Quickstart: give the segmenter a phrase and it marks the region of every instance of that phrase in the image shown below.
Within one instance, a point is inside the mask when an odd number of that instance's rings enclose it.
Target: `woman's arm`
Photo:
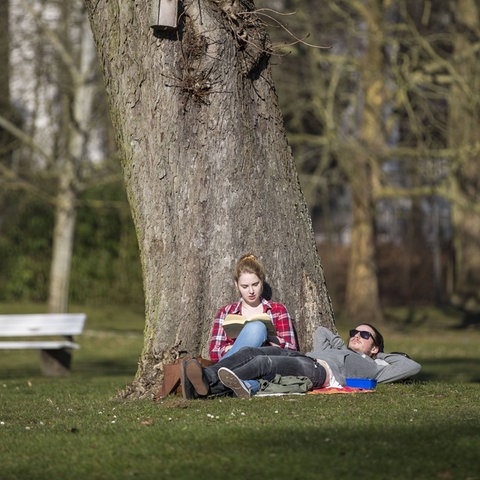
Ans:
[[[226,307],[222,307],[217,313],[212,329],[211,338],[209,346],[209,351],[210,359],[214,362],[219,361],[231,347],[234,341],[228,338],[223,328],[223,321],[227,313]]]
[[[280,303],[271,303],[271,312],[279,343],[277,344],[282,348],[296,350],[298,349],[293,323],[289,313],[284,305]]]

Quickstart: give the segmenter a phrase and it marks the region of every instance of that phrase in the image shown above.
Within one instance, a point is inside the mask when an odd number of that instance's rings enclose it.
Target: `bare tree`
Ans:
[[[330,201],[335,194],[335,176],[349,189],[351,200],[350,250],[344,309],[351,320],[379,322],[382,318],[377,280],[375,238],[376,195],[379,167],[385,149],[382,116],[387,100],[384,85],[384,62],[382,52],[385,41],[383,30],[383,7],[380,1],[358,2],[354,1],[332,2],[328,6],[332,11],[341,10],[350,20],[349,28],[345,29],[345,21],[338,20],[338,13],[318,19],[308,15],[309,8],[292,1],[299,11],[299,16],[290,28],[295,31],[316,31],[319,23],[329,29],[331,37],[324,33],[325,45],[332,45],[332,49],[310,48],[301,41],[294,51],[302,65],[296,69],[300,82],[305,81],[297,89],[291,87],[288,113],[291,127],[301,133],[291,135],[298,150],[303,153],[301,169],[304,173],[302,180],[306,186],[312,209],[316,203],[324,212],[328,212]],[[282,64],[288,69],[289,59]],[[322,223],[329,230],[329,221]],[[309,128],[311,132],[303,132],[304,128]],[[328,239],[335,238],[329,233]]]
[[[459,0],[454,11],[453,48],[451,63],[454,73],[449,99],[448,146],[458,152],[452,160],[451,186],[453,197],[453,209],[455,264],[455,277],[452,300],[455,304],[473,312],[480,312],[480,297],[478,291],[480,280],[480,212],[475,213],[475,206],[479,203],[478,194],[480,187],[480,175],[478,168],[480,157],[480,92],[480,6],[473,0]]]
[[[92,132],[92,120],[94,116],[96,83],[94,78],[97,67],[96,53],[87,17],[84,13],[80,2],[68,2],[62,4],[62,15],[60,24],[63,35],[59,36],[48,30],[48,34],[56,48],[60,59],[57,72],[65,71],[63,89],[61,96],[64,106],[61,112],[61,148],[57,163],[58,181],[58,190],[55,203],[56,210],[53,243],[53,252],[50,276],[48,307],[50,312],[67,312],[70,275],[78,197],[83,187],[82,171],[88,163],[88,149]],[[77,23],[77,35],[71,39],[72,23]]]
[[[122,154],[125,182],[138,236],[143,270],[146,308],[145,344],[135,382],[129,390],[132,395],[147,395],[153,392],[161,376],[161,365],[183,350],[205,354],[215,310],[234,295],[231,272],[235,259],[247,251],[255,251],[266,263],[274,296],[286,303],[295,321],[302,348],[309,348],[314,330],[319,323],[334,328],[332,311],[319,258],[316,251],[309,214],[300,188],[293,160],[287,144],[269,67],[270,45],[263,25],[250,1],[231,2],[203,0],[184,1],[177,30],[151,30],[149,22],[149,2],[122,0],[114,5],[103,0],[85,0],[104,72],[112,116]]]
[[[97,166],[92,158],[92,152],[96,151],[97,157],[104,154],[103,148],[97,144],[94,148],[92,140],[102,124],[100,84],[96,52],[84,6],[81,0],[35,3],[19,0],[15,5],[13,18],[29,21],[32,34],[28,42],[20,42],[16,49],[18,58],[13,62],[16,73],[16,88],[20,93],[15,99],[17,105],[21,106],[24,123],[20,129],[5,117],[0,118],[0,124],[24,145],[15,155],[20,158],[25,168],[4,170],[4,175],[13,180],[9,185],[13,188],[29,189],[55,207],[55,221],[49,291],[48,308],[50,312],[65,312],[68,308],[69,284],[76,218],[79,196],[90,179],[105,176],[101,160],[97,160]],[[27,62],[23,56],[33,56],[33,62]],[[42,190],[42,183],[50,186],[49,190]],[[17,29],[16,38],[20,35]]]
[[[2,92],[2,96],[0,98],[0,110],[8,119],[11,108],[10,102],[9,71],[9,23],[9,2],[3,2],[0,6],[0,63],[4,66],[0,73],[0,88]],[[8,141],[10,136],[3,128],[0,131],[0,143],[1,147],[0,154],[0,158],[6,155],[8,149],[4,147],[8,145]]]
[[[2,94],[0,98],[0,111],[2,116],[10,123],[14,124],[13,114],[14,115],[11,103],[10,92],[10,64],[9,60],[10,40],[9,17],[9,2],[2,2],[0,6],[0,63],[3,67],[0,72],[0,90]],[[15,136],[6,129],[4,125],[0,125],[0,173],[8,169],[11,164],[12,151],[16,141]],[[2,193],[0,193],[0,216],[1,218],[3,208],[4,187]]]
[[[358,107],[358,131],[359,141],[350,152],[352,161],[346,162],[352,195],[352,224],[350,258],[346,294],[346,310],[348,315],[360,322],[381,322],[382,312],[380,307],[375,250],[375,234],[374,230],[376,211],[375,189],[379,183],[379,164],[386,147],[384,128],[382,115],[387,103],[384,72],[383,48],[385,44],[383,0],[369,0],[365,2],[352,2],[352,6],[359,12],[366,29],[365,41],[366,45],[359,72],[360,76],[360,101]]]
[[[291,0],[283,2],[299,14],[289,17],[289,31],[321,32],[322,43],[333,47],[327,50],[306,48],[302,42],[290,47],[290,55],[279,59],[276,74],[291,141],[312,210],[334,218],[317,222],[321,239],[336,239],[329,233],[346,226],[352,227],[350,265],[347,287],[347,302],[350,315],[359,320],[362,314],[371,319],[379,318],[370,310],[378,311],[378,284],[375,259],[377,242],[388,242],[386,249],[405,246],[407,251],[430,251],[431,261],[423,254],[422,263],[433,265],[431,272],[432,299],[441,302],[445,281],[441,255],[451,237],[450,204],[454,228],[455,270],[454,281],[457,285],[454,301],[461,305],[477,303],[475,292],[478,284],[477,235],[478,212],[476,161],[478,154],[478,7],[472,0],[434,5],[430,1],[368,2],[353,0],[325,2],[321,16],[308,15],[315,7],[313,2]],[[415,288],[416,280],[408,266],[413,261],[412,256],[403,259],[397,278],[404,277],[404,292]],[[351,222],[346,209],[342,191],[351,194]],[[289,37],[287,30],[275,28],[274,32],[281,38]],[[272,8],[280,2],[262,0]],[[329,229],[336,221],[339,227]]]

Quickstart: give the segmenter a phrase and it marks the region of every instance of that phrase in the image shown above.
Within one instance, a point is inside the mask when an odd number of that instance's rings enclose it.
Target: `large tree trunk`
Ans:
[[[231,274],[235,260],[246,251],[254,251],[265,263],[274,298],[284,302],[294,318],[302,349],[310,348],[313,331],[320,323],[334,329],[333,314],[314,240],[310,219],[287,143],[269,68],[268,40],[264,29],[253,11],[253,3],[204,0],[184,0],[178,29],[153,32],[149,25],[149,2],[124,0],[114,2],[86,0],[92,27],[103,66],[113,121],[123,158],[124,176],[138,237],[144,278],[146,321],[144,349],[135,381],[129,391],[134,396],[152,395],[161,377],[161,365],[181,350],[205,355],[215,311],[223,304],[236,298]]]

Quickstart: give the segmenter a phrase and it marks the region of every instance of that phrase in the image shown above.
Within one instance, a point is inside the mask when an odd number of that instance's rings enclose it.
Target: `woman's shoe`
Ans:
[[[237,397],[244,398],[251,398],[251,392],[249,387],[232,371],[225,367],[221,367],[218,371],[218,377],[222,384],[229,388],[234,392]]]
[[[203,373],[203,368],[199,361],[195,359],[190,359],[192,360],[187,361],[185,367],[185,375],[193,387],[195,391],[198,396],[207,396],[209,393],[209,385]]]

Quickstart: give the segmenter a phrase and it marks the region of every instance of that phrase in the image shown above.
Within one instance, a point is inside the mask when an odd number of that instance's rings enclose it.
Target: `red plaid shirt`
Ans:
[[[273,323],[276,329],[280,347],[293,350],[297,350],[297,348],[293,326],[291,318],[285,306],[281,303],[269,302],[262,297],[263,311],[271,316]],[[211,339],[209,347],[209,352],[211,360],[215,362],[219,361],[226,352],[226,348],[234,343],[234,339],[228,338],[223,328],[223,321],[227,314],[241,314],[241,302],[238,302],[224,306],[220,309],[217,314],[213,325]]]

